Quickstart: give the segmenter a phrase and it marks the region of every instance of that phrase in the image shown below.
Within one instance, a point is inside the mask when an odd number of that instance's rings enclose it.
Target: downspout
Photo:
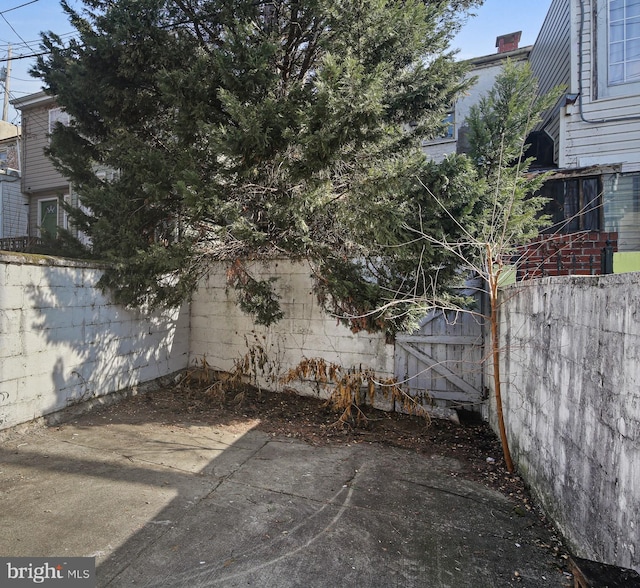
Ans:
[[[21,131],[22,127],[22,123],[17,128],[16,133],[16,150],[17,156],[18,170],[22,176],[22,155],[21,151],[22,147]]]
[[[640,116],[617,117],[600,119],[587,119],[584,113],[583,106],[583,85],[582,81],[583,61],[583,38],[585,14],[584,0],[580,0],[580,23],[578,43],[578,95],[579,113],[582,121],[589,124],[600,124],[614,122],[620,122],[640,120]]]

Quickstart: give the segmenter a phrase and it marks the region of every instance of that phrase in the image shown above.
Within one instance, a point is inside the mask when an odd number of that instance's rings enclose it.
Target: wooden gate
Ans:
[[[395,346],[395,377],[411,395],[417,398],[431,397],[438,405],[453,406],[465,406],[470,409],[483,399],[483,360],[484,356],[482,319],[479,315],[463,312],[433,310],[421,322],[418,330],[410,335],[397,335]],[[478,294],[478,307],[480,301]]]

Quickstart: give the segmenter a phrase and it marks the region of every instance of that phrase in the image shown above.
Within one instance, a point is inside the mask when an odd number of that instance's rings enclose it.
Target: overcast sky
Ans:
[[[7,60],[8,45],[12,46],[13,59],[11,64],[10,95],[12,99],[41,90],[41,81],[29,77],[28,70],[35,60],[20,57],[39,52],[39,33],[43,30],[50,30],[63,37],[71,33],[72,29],[60,7],[58,0],[0,0],[0,60]],[[465,59],[496,53],[495,40],[497,36],[522,30],[521,47],[534,43],[552,0],[485,0],[485,4],[477,12],[477,16],[469,18],[463,29],[454,41],[454,47],[460,50],[459,57]],[[8,116],[10,122],[19,123],[19,114],[11,107]],[[69,0],[72,6],[82,4],[74,0]],[[7,66],[5,61],[0,66]]]

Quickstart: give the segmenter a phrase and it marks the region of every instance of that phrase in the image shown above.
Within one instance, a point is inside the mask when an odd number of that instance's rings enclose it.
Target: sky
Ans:
[[[7,67],[8,46],[12,46],[12,57],[9,84],[10,100],[42,90],[42,81],[30,77],[28,71],[35,59],[22,57],[39,52],[39,35],[41,31],[52,31],[62,37],[69,36],[73,30],[61,8],[58,0],[0,0],[0,67]],[[497,36],[522,30],[521,47],[532,45],[535,41],[552,0],[485,0],[483,6],[475,10],[476,15],[469,18],[454,41],[453,48],[459,49],[459,59],[466,59],[496,53],[495,41]],[[19,113],[10,107],[8,113],[8,121],[19,125]],[[0,83],[0,103],[4,104],[5,87]],[[70,0],[70,6],[82,6],[78,0]]]

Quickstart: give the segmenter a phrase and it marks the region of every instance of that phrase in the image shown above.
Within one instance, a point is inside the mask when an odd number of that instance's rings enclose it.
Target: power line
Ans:
[[[11,75],[11,79],[12,81],[15,80],[29,83],[34,82],[38,82],[38,80],[36,79],[26,79],[17,77],[13,75]]]
[[[40,0],[30,0],[30,1],[11,8],[0,11],[0,15],[2,15],[6,13],[29,5],[37,2]]]
[[[34,50],[20,35],[6,18],[3,13],[0,13],[0,15],[2,18],[16,35],[31,51],[35,51]]]
[[[22,38],[23,43],[34,53],[22,55],[12,56],[12,61],[14,61],[33,58],[51,54],[51,51],[43,51],[37,52],[25,41]],[[194,20],[188,19],[177,21],[156,27],[161,30],[166,30],[184,25],[192,25]],[[76,33],[74,32],[70,32],[58,36],[61,38],[73,35]],[[76,48],[84,48],[86,45],[80,45]],[[0,12],[0,16],[4,17]],[[11,27],[14,32],[16,31]]]
[[[43,52],[38,52],[30,54],[14,56],[11,57],[12,61],[22,60],[25,59],[30,59],[50,54],[52,52],[48,51],[41,51]]]
[[[10,45],[14,51],[17,47],[19,49],[20,47],[25,46],[30,48],[29,44],[38,43],[42,40],[39,38],[27,42],[28,44],[11,41],[0,39],[0,51],[5,51]],[[70,37],[76,34],[73,30],[69,32],[57,35],[61,40],[65,40]]]
[[[4,10],[0,11],[0,15],[4,15],[4,14],[35,3],[39,1],[40,0],[30,0],[30,1]]]

